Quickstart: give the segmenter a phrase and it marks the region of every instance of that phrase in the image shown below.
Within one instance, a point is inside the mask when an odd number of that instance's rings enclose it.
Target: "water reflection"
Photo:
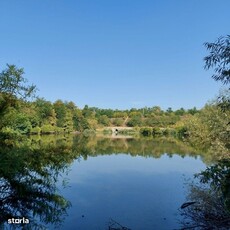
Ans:
[[[188,145],[176,139],[163,137],[159,139],[147,138],[130,138],[86,137],[69,135],[63,136],[32,136],[18,143],[0,147],[0,223],[5,226],[14,228],[39,229],[43,227],[52,225],[57,226],[63,222],[68,210],[70,206],[69,198],[74,197],[74,206],[72,213],[77,213],[76,207],[80,207],[81,198],[90,203],[91,208],[94,203],[93,197],[88,195],[92,190],[98,196],[95,204],[100,205],[104,198],[108,198],[114,208],[123,193],[126,191],[127,195],[123,203],[126,204],[126,209],[131,207],[130,214],[138,204],[140,208],[138,211],[140,215],[144,214],[142,210],[143,203],[140,199],[137,204],[136,195],[138,194],[149,199],[155,206],[148,208],[148,203],[144,204],[147,211],[155,212],[154,207],[158,207],[157,199],[152,195],[157,192],[158,199],[168,199],[167,203],[164,210],[168,212],[174,208],[175,204],[174,200],[170,198],[173,190],[177,196],[182,193],[179,187],[181,174],[190,170],[194,170],[194,166],[189,167],[191,160],[186,157],[190,156],[197,158],[197,152]],[[71,190],[63,196],[57,188],[57,180],[67,172],[74,164],[73,177],[68,175],[69,180],[73,182]],[[87,173],[93,172],[94,180],[88,181],[88,177],[84,178],[84,184],[88,183],[87,187],[76,186],[76,180],[81,179],[85,169]],[[92,220],[101,214],[105,217],[105,213],[95,212],[98,208],[103,212],[103,208],[95,205]],[[87,160],[87,167],[82,164],[76,165],[76,159],[94,159],[97,161]],[[21,219],[22,224],[7,224],[8,221],[13,219]],[[107,183],[112,187],[107,192],[99,190]],[[202,158],[208,162],[212,161],[212,157],[203,153]],[[74,229],[77,223],[69,220],[68,229]],[[120,195],[116,199],[112,200],[106,196]],[[23,217],[29,220],[29,224],[23,224],[24,221]],[[118,171],[113,173],[111,166],[112,164]],[[133,196],[130,189],[134,187],[136,192]],[[105,170],[109,169],[109,174],[100,171],[101,169]],[[130,226],[128,223],[121,221],[121,225]],[[148,214],[149,221],[148,225],[151,226],[151,218]],[[163,203],[159,207],[163,214]],[[166,206],[172,201],[171,208]],[[131,162],[129,156],[135,156]],[[162,162],[153,160],[161,158]],[[163,167],[167,172],[161,173]],[[176,158],[172,156],[177,153],[178,158]],[[81,216],[85,214],[80,214],[81,219],[87,219]],[[168,185],[170,189],[170,193],[167,192]],[[101,193],[105,197],[100,199]],[[143,161],[147,158],[152,161]],[[112,211],[110,218],[114,217]],[[143,217],[143,223],[139,221],[141,225],[145,222]],[[170,223],[169,219],[175,217],[171,217],[166,220]],[[165,183],[161,180],[165,177]],[[186,169],[181,166],[185,164]],[[120,189],[123,183],[123,190]],[[163,219],[158,215],[159,220]],[[183,163],[179,159],[184,159]],[[92,223],[88,223],[89,228]],[[168,172],[166,169],[173,170]],[[95,221],[99,222],[99,218]],[[135,223],[135,227],[139,223]]]
[[[180,155],[181,157],[190,156],[195,157],[201,156],[204,162],[212,162],[215,160],[211,154],[207,154],[193,148],[188,144],[177,139],[171,137],[151,138],[146,137],[142,138],[124,137],[119,138],[108,136],[92,136],[86,137],[79,135],[74,136],[70,135],[64,136],[32,136],[31,139],[34,142],[40,143],[41,146],[43,146],[62,142],[69,146],[69,150],[76,152],[82,157],[86,160],[90,156],[96,156],[116,154],[123,153],[128,154],[132,156],[138,156],[158,158],[165,154],[171,158],[174,154]]]
[[[31,229],[43,229],[44,225],[51,224],[58,225],[62,222],[70,203],[62,196],[58,192],[56,185],[58,176],[66,170],[70,162],[71,162],[77,157],[73,153],[69,151],[68,146],[63,144],[55,145],[49,142],[49,146],[42,146],[38,143],[36,143],[25,140],[25,141],[10,147],[8,146],[1,146],[0,151],[0,220],[1,226],[14,229],[18,228]],[[66,152],[67,150],[69,154],[62,154]]]

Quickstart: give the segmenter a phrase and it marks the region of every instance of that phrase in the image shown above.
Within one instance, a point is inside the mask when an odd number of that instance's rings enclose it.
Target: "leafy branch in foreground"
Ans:
[[[216,42],[212,43],[207,42],[204,44],[207,49],[210,53],[209,55],[204,58],[205,64],[204,68],[207,69],[214,68],[214,73],[212,76],[216,81],[220,81],[227,86],[230,82],[230,35],[228,35],[224,37],[223,36],[218,38]]]

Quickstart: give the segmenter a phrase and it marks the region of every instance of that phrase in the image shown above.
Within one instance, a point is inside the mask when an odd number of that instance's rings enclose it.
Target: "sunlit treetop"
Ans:
[[[34,94],[36,90],[36,86],[32,84],[33,85],[27,85],[27,79],[23,77],[24,72],[23,68],[18,68],[14,65],[7,64],[7,68],[1,72],[0,73],[0,93],[4,93],[8,95],[17,97],[18,98],[25,99],[34,96]]]

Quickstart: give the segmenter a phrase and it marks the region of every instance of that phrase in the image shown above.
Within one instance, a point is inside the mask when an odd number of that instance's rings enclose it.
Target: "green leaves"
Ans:
[[[36,90],[36,86],[34,85],[26,85],[27,79],[23,77],[24,72],[23,68],[18,68],[14,65],[11,65],[7,64],[7,68],[0,73],[0,93],[5,94],[19,98],[25,99],[32,96],[33,94]]]
[[[204,68],[207,69],[214,68],[214,73],[212,76],[216,81],[220,81],[224,84],[226,85],[230,84],[230,35],[226,35],[228,36],[218,38],[216,42],[212,43],[207,42],[204,44],[207,49],[210,53],[209,55],[204,58],[205,64]]]

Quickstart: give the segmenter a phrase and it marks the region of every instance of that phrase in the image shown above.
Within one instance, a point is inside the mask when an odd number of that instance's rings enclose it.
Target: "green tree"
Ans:
[[[173,111],[171,107],[170,107],[165,111],[169,114],[173,113]]]
[[[193,115],[199,112],[196,108],[195,106],[194,108],[190,109],[188,109],[188,113],[192,115]]]
[[[7,69],[3,70],[0,74],[0,92],[4,94],[4,93],[19,98],[25,99],[31,96],[32,96],[36,89],[36,86],[34,85],[26,85],[27,79],[23,77],[24,72],[23,68],[18,68],[14,65],[11,65],[7,64]]]
[[[56,115],[55,111],[51,102],[46,100],[42,98],[38,98],[34,103],[37,111],[37,114],[39,118],[40,125],[45,125],[49,124],[53,126],[56,125]]]
[[[29,133],[32,127],[28,117],[24,114],[17,111],[16,109],[12,108],[8,111],[8,112],[3,115],[5,116],[2,116],[2,127],[8,127],[16,131],[17,131],[22,134],[26,134]]]
[[[181,108],[175,111],[176,116],[177,115],[182,116],[186,113],[185,112],[184,108]]]
[[[229,156],[229,147],[230,149],[229,141],[230,131],[229,127],[229,123],[230,111],[222,111],[219,107],[215,101],[211,104],[207,104],[200,112],[196,114],[190,119],[186,122],[185,126],[188,127],[188,132],[190,141],[195,145],[197,145],[200,147],[212,149],[215,154],[222,153],[226,156]]]
[[[66,113],[66,115],[64,119],[64,125],[63,123],[64,130],[65,132],[69,132],[73,131],[74,124],[73,121],[73,116],[70,110],[67,110]]]
[[[67,109],[64,102],[62,100],[59,100],[55,101],[53,105],[54,107],[57,118],[57,126],[59,127],[63,127],[65,122],[66,112],[67,114]]]
[[[98,121],[98,123],[104,125],[105,126],[109,126],[110,122],[110,119],[105,115],[101,115],[103,116],[99,116]]]
[[[7,68],[0,73],[0,114],[4,113],[4,112],[7,108],[11,106],[15,106],[17,99],[22,99],[24,100],[34,95],[36,89],[35,85],[27,85],[27,79],[23,77],[24,72],[23,68],[18,68],[14,65],[11,65],[7,64]]]

